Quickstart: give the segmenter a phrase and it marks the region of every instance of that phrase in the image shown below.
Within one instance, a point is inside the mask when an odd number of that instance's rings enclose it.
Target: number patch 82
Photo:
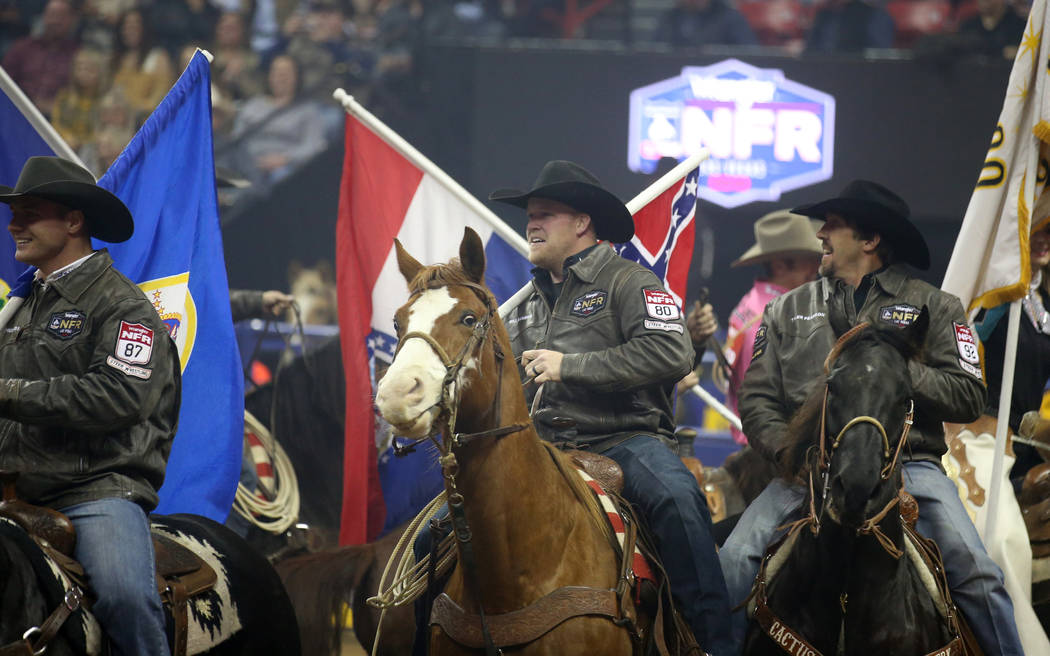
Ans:
[[[114,354],[119,360],[132,364],[148,364],[151,358],[154,338],[154,331],[145,325],[121,321]]]

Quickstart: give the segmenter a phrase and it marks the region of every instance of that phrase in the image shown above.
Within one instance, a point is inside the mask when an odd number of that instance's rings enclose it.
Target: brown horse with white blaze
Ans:
[[[539,438],[531,423],[508,336],[498,315],[496,300],[483,284],[485,260],[481,239],[469,227],[461,243],[459,262],[424,267],[396,243],[398,265],[410,288],[411,298],[394,316],[400,344],[395,359],[378,387],[375,405],[399,435],[418,438],[442,434],[439,445],[459,551],[458,562],[430,620],[431,654],[459,654],[513,647],[518,654],[600,654],[613,656],[640,653],[640,623],[607,524],[592,495],[567,458]],[[551,604],[562,609],[560,619],[552,621]],[[438,607],[443,607],[446,620],[438,623]],[[468,634],[480,637],[481,643],[463,638]],[[535,624],[531,632],[521,630],[522,625]]]

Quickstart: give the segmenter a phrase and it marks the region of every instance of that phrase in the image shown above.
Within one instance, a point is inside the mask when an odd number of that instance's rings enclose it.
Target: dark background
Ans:
[[[842,58],[791,58],[735,51],[678,53],[550,42],[508,47],[432,46],[418,53],[418,95],[412,113],[386,117],[392,127],[480,199],[499,187],[529,188],[542,165],[550,159],[570,159],[585,165],[625,202],[642,190],[653,178],[629,171],[626,160],[629,91],[679,74],[683,66],[704,66],[732,56],[756,67],[781,69],[787,78],[832,95],[836,101],[834,176],[829,181],[789,192],[777,203],[754,203],[729,210],[701,201],[697,222],[708,227],[714,243],[713,277],[703,280],[698,262],[705,246],[698,240],[689,287],[690,301],[706,285],[722,321],[758,273],[754,268],[730,269],[728,265],[753,243],[752,222],[766,212],[834,196],[852,179],[863,177],[883,183],[905,198],[930,247],[933,265],[922,277],[939,286],[1003,101],[1011,62],[974,57]],[[287,265],[293,258],[310,265],[321,259],[332,261],[343,144],[337,144],[259,201],[224,214],[224,237],[230,281],[232,287],[287,288]],[[490,202],[489,206],[519,232],[524,227],[524,212]]]

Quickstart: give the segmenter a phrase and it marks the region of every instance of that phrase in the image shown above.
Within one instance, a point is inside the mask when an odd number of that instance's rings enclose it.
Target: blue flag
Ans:
[[[212,142],[209,62],[198,50],[181,77],[98,183],[124,200],[135,220],[133,238],[121,244],[95,243],[96,248],[108,247],[118,269],[138,284],[151,301],[178,345],[183,371],[179,424],[158,506],[157,513],[191,512],[224,522],[232,505],[240,470],[243,435],[243,375],[232,322],[216,194]]]
[[[10,98],[8,88],[3,88],[4,93],[0,94],[0,184],[14,185],[24,164],[30,157],[41,155],[52,156],[54,152]],[[6,234],[0,237],[0,306],[10,288],[21,273],[26,270],[26,265],[16,260],[14,256],[14,241]],[[0,204],[0,225],[6,228],[11,218],[10,207],[6,204]]]

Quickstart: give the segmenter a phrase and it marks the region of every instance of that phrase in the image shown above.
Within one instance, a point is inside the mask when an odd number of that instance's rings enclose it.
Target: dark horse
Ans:
[[[745,654],[822,654],[865,655],[878,653],[908,655],[962,653],[957,622],[944,579],[921,571],[926,542],[911,542],[904,521],[913,511],[903,507],[902,484],[900,456],[911,423],[913,390],[907,364],[921,349],[930,320],[925,308],[915,323],[903,329],[859,325],[842,336],[825,361],[825,380],[816,386],[789,427],[789,445],[784,464],[788,477],[808,481],[807,516],[791,526],[778,553],[765,559],[752,594],[755,613],[745,644]],[[923,578],[938,589],[932,593]]]
[[[296,655],[300,653],[297,627],[293,610],[279,578],[267,561],[236,535],[218,523],[193,515],[153,516],[154,532],[188,547],[216,572],[218,579],[212,588],[191,599],[188,608],[186,641],[188,654],[200,653],[244,656],[262,654]],[[30,628],[43,626],[46,619],[71,599],[66,590],[68,582],[25,531],[11,520],[0,520],[0,654],[30,654],[15,649]],[[58,632],[45,643],[48,656],[103,654],[103,639],[96,621],[80,605],[61,622]],[[41,638],[38,631],[29,634],[30,643]]]

